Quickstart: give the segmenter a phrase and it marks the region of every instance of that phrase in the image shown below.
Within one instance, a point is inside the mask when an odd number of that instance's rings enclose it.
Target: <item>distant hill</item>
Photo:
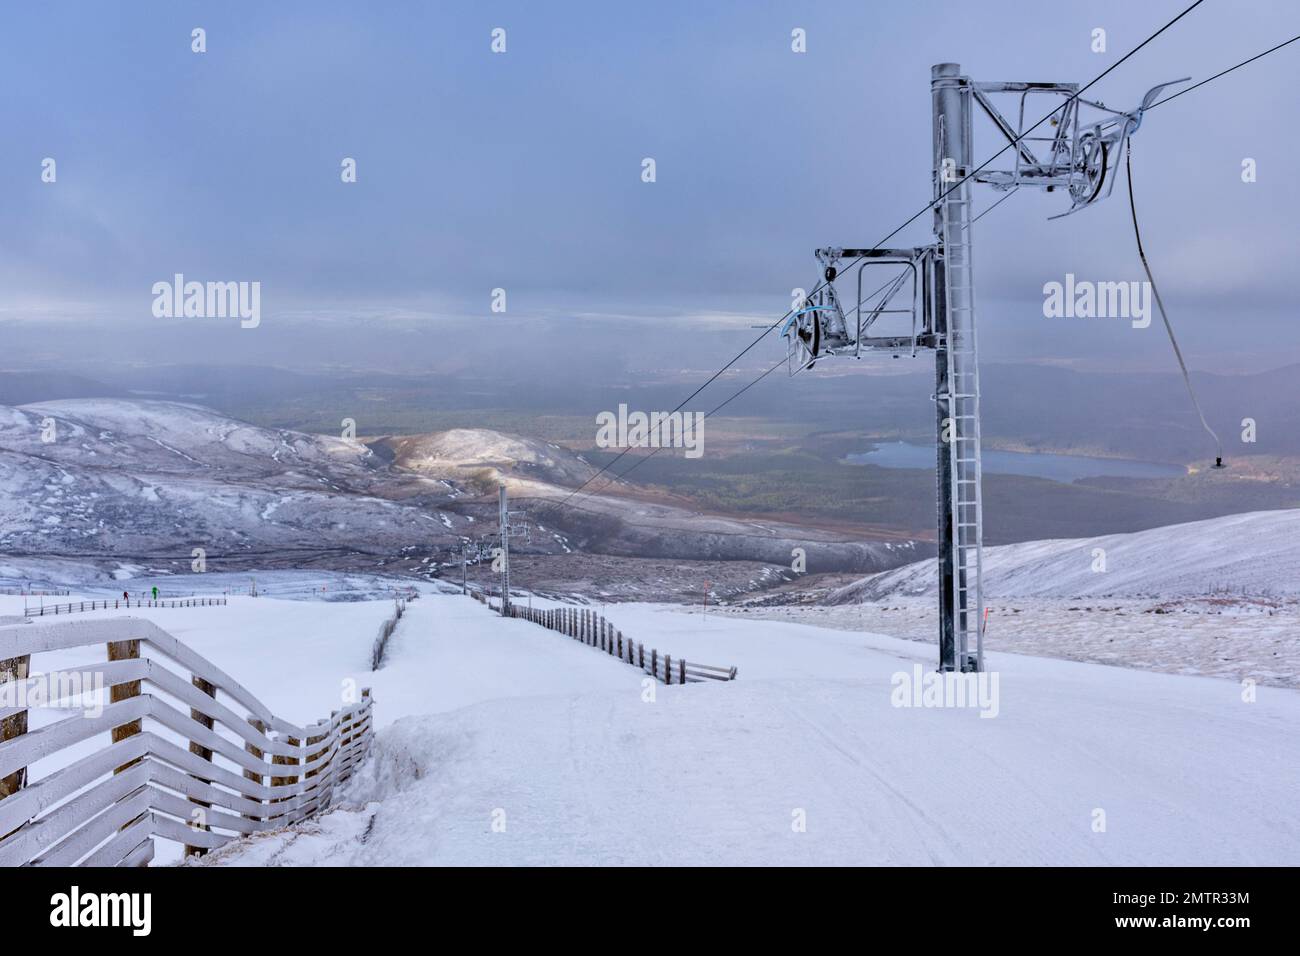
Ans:
[[[127,395],[126,389],[71,373],[58,371],[0,371],[0,405],[16,405],[73,398],[102,397],[115,397]]]
[[[466,518],[437,510],[437,499],[414,504],[390,500],[397,484],[360,442],[248,425],[198,406],[167,402],[117,399],[80,399],[0,408],[0,551],[13,555],[115,559],[142,557],[189,566],[192,548],[203,547],[213,563],[297,555],[300,560],[327,554],[387,556],[459,542],[456,531],[470,522]]]
[[[148,567],[187,568],[193,547],[204,548],[214,569],[320,564],[347,569],[410,569],[454,562],[462,542],[496,532],[496,484],[505,480],[515,501],[533,517],[534,535],[515,547],[536,554],[568,552],[704,560],[762,561],[789,568],[795,548],[803,548],[811,565],[825,570],[866,571],[887,569],[925,553],[925,547],[895,535],[882,542],[785,523],[716,516],[621,483],[569,502],[572,491],[597,472],[591,464],[557,445],[485,429],[459,429],[426,435],[361,441],[251,425],[199,405],[139,399],[106,398],[50,401],[0,408],[0,552],[12,559],[75,559],[101,562],[134,561]]]

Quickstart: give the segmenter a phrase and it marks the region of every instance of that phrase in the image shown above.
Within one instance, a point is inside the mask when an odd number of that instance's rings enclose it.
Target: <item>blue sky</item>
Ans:
[[[491,288],[506,287],[513,321],[595,317],[612,323],[683,322],[741,328],[784,311],[791,287],[815,281],[814,246],[872,244],[926,203],[930,189],[929,65],[956,60],[978,79],[1089,80],[1184,6],[1185,2],[781,3],[488,3],[170,2],[9,4],[0,15],[0,89],[6,126],[0,149],[0,317],[147,322],[152,283],[181,271],[191,278],[260,280],[267,320],[429,319],[485,315]],[[1152,113],[1133,144],[1147,252],[1196,358],[1229,353],[1281,364],[1298,353],[1292,276],[1299,194],[1294,175],[1297,45]],[[1018,194],[979,226],[976,257],[985,341],[1014,358],[1164,352],[1155,326],[1142,342],[1116,328],[1049,328],[1040,313],[1042,284],[1070,272],[1099,279],[1140,278],[1122,185],[1106,205],[1055,223],[1060,197]],[[1110,105],[1132,106],[1149,85],[1181,75],[1202,78],[1300,31],[1296,3],[1208,1],[1094,91]],[[983,126],[975,150],[981,158],[1001,145]],[[491,28],[507,29],[507,53],[490,53]],[[340,183],[342,158],[357,159],[358,183]],[[1242,158],[1258,160],[1259,182],[1240,182]],[[56,158],[58,183],[40,183],[40,161]],[[208,53],[190,52],[190,30],[206,29]],[[807,30],[808,53],[790,52],[792,28]],[[1091,52],[1090,31],[1107,29],[1108,52]],[[657,160],[657,183],[639,180],[645,156]],[[927,242],[925,217],[899,241]]]

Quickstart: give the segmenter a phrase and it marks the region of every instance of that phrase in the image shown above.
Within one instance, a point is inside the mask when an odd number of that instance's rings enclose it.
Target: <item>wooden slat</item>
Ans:
[[[189,681],[171,672],[162,661],[149,660],[146,680],[157,688],[233,731],[247,743],[253,744],[264,752],[275,752],[277,747],[285,747],[256,727],[250,720],[237,714],[227,706],[201,692]]]
[[[104,867],[121,865],[132,852],[144,841],[149,839],[152,827],[151,815],[147,811],[127,826],[87,857],[80,865],[87,867]]]
[[[202,846],[207,849],[219,848],[234,839],[214,831],[192,831],[185,825],[168,816],[156,813],[151,815],[151,832],[157,837],[179,843],[191,842]]]
[[[241,834],[247,834],[276,828],[270,824],[256,823],[242,816],[212,810],[206,814],[207,823],[201,827],[195,825],[189,815],[193,806],[188,800],[154,788],[150,804],[153,809],[176,817],[197,835],[214,829],[231,830]],[[200,845],[190,842],[186,846],[193,846],[201,852],[195,855],[201,855],[210,848],[206,845]]]
[[[206,805],[221,807],[241,813],[255,820],[260,814],[263,805],[258,801],[199,780],[195,777],[151,758],[152,768],[151,779],[154,784],[173,790],[187,797],[197,800],[202,800]]]
[[[149,749],[149,756],[172,765],[192,777],[196,777],[201,773],[212,778],[213,782],[251,799],[266,800],[273,794],[270,788],[253,782],[237,773],[215,764],[207,765],[185,749],[166,739],[154,735]]]
[[[94,664],[81,668],[72,668],[50,671],[18,680],[0,683],[0,699],[29,700],[33,689],[39,688],[42,693],[52,687],[56,690],[78,682],[84,686],[86,679],[93,681],[98,680],[106,687],[144,677],[147,670],[148,661],[137,659]],[[27,711],[27,707],[0,708],[0,718]],[[76,705],[62,709],[87,710],[82,705]],[[45,701],[44,706],[54,707],[55,701]]]
[[[149,768],[142,764],[137,764],[124,773],[112,776],[61,805],[41,818],[21,828],[0,842],[0,866],[15,866],[24,864],[95,816],[149,782]]]
[[[125,856],[117,866],[122,867],[146,867],[153,860],[155,847],[153,838],[147,838]]]
[[[146,785],[138,788],[122,800],[114,804],[31,861],[32,865],[47,866],[68,866],[73,865],[142,814],[148,813],[151,799],[150,788]]]
[[[127,760],[144,754],[148,748],[148,741],[142,736],[128,740],[87,756],[33,783],[23,790],[0,803],[0,831],[8,833],[18,828]]]
[[[27,733],[21,737],[0,744],[0,775],[7,774],[19,767],[28,766],[67,747],[99,734],[107,733],[113,728],[143,717],[148,712],[148,700],[142,697],[108,705],[99,717],[71,716]]]
[[[261,765],[237,744],[198,723],[166,701],[150,695],[149,716],[188,741],[196,742],[229,760],[241,769],[259,770]]]

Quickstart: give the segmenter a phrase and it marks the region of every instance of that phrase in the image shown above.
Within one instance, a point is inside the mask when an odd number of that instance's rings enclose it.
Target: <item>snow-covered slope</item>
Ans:
[[[614,606],[609,615],[624,632],[673,653],[740,667],[735,683],[646,688],[641,672],[553,632],[516,620],[502,620],[466,597],[427,595],[410,606],[391,644],[389,664],[372,676],[379,732],[373,762],[365,766],[339,809],[285,832],[258,837],[211,855],[207,865],[593,864],[865,864],[1204,865],[1300,863],[1300,825],[1292,809],[1300,781],[1291,732],[1300,716],[1300,692],[1260,687],[1257,701],[1244,703],[1238,683],[1002,654],[989,655],[999,679],[997,717],[985,720],[975,709],[894,707],[895,675],[932,670],[932,648],[884,637],[773,622],[686,614],[650,606]]]
[[[1191,597],[1217,594],[1280,597],[1300,597],[1300,509],[1242,514],[1130,533],[1083,539],[1048,540],[985,548],[983,562],[984,592],[989,598],[1074,597]],[[875,575],[831,593],[826,603],[839,604],[930,592],[936,588],[936,561],[927,560]]]
[[[790,567],[794,547],[804,550],[809,565],[824,570],[865,571],[892,568],[929,550],[927,545],[911,540],[860,540],[859,536],[779,522],[701,513],[679,499],[668,499],[613,477],[623,466],[605,474],[578,498],[572,492],[599,472],[580,456],[557,445],[485,429],[456,429],[427,435],[385,438],[371,444],[397,467],[433,479],[454,479],[475,484],[481,492],[493,491],[497,481],[505,482],[514,499],[525,499],[536,524],[544,525],[552,538],[564,548],[625,556],[709,560],[766,562],[783,568]],[[494,500],[486,517],[493,517]]]
[[[469,478],[486,471],[492,481],[508,477],[523,477],[561,486],[574,487],[591,477],[597,470],[577,455],[558,445],[486,429],[466,429],[462,428],[421,435],[385,438],[379,443],[391,450],[394,464],[404,469],[437,478],[452,477]]]
[[[0,407],[0,448],[70,466],[112,468],[162,475],[192,476],[199,468],[212,478],[240,480],[273,477],[284,486],[337,487],[344,478],[364,479],[374,456],[366,446],[355,441],[249,425],[200,406],[172,402],[116,399],[82,399],[47,402],[17,407]]]
[[[193,404],[123,399],[86,399],[0,408],[0,549],[19,570],[42,559],[75,559],[100,565],[117,560],[170,571],[188,567],[193,547],[225,560],[225,568],[299,566],[309,559],[351,569],[399,560],[407,568],[447,558],[467,538],[478,537],[496,518],[495,482],[504,479],[516,499],[527,498],[536,533],[526,548],[537,554],[581,551],[637,557],[761,561],[788,567],[793,547],[805,548],[809,562],[820,568],[866,571],[893,567],[926,551],[911,541],[858,541],[853,536],[785,524],[701,514],[683,506],[628,497],[629,485],[600,483],[579,500],[568,501],[571,491],[597,472],[582,457],[553,444],[482,429],[459,429],[427,435],[362,442],[249,425]]]
[[[391,555],[419,547],[426,554],[439,541],[456,542],[455,530],[469,523],[463,517],[389,499],[410,496],[411,478],[394,475],[360,442],[247,425],[198,406],[167,402],[99,399],[61,401],[0,408],[0,551],[12,555],[129,559],[141,557],[188,565],[192,547],[203,547],[211,558],[294,553]]]

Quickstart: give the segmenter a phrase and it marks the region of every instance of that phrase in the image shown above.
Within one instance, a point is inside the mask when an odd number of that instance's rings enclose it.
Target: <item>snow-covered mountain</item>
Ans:
[[[420,506],[390,499],[412,495],[409,479],[397,478],[360,442],[249,425],[197,406],[169,402],[97,399],[60,401],[0,408],[0,551],[12,555],[101,558],[146,557],[189,563],[192,547],[203,547],[210,556],[301,552],[389,554],[458,540],[454,532],[469,523],[465,517],[436,509],[436,498]]]
[[[510,477],[528,478],[559,486],[576,487],[596,473],[597,469],[572,452],[556,444],[507,434],[487,429],[467,429],[461,428],[421,435],[389,437],[375,443],[375,447],[389,449],[394,465],[409,471],[437,478],[454,477],[498,480]]]
[[[1157,597],[1204,596],[1216,594],[1277,597],[1300,597],[1300,509],[1241,514],[1129,533],[1082,539],[1048,540],[985,548],[983,558],[983,585],[986,597],[1009,598]],[[926,560],[874,575],[830,593],[825,603],[844,604],[934,591],[937,579],[936,561]]]
[[[573,492],[599,473],[586,459],[558,445],[484,429],[457,429],[423,435],[384,438],[370,444],[380,457],[390,458],[394,466],[426,478],[453,479],[481,492],[493,489],[498,481],[505,482],[512,497],[565,548],[612,555],[690,560],[758,561],[789,569],[796,548],[803,550],[809,567],[825,571],[867,571],[889,568],[926,553],[931,547],[908,539],[863,541],[856,535],[780,522],[701,513],[681,499],[666,497],[613,478],[619,469],[603,473],[577,496]],[[495,497],[479,514],[492,521],[496,509]]]
[[[772,522],[705,514],[624,483],[606,484],[605,475],[577,500],[570,493],[597,472],[590,463],[558,445],[484,429],[458,429],[430,434],[359,441],[255,426],[190,403],[126,399],[80,399],[0,407],[0,550],[25,578],[25,564],[45,559],[74,559],[104,566],[123,561],[157,569],[181,570],[189,565],[192,548],[200,547],[223,568],[318,565],[357,569],[398,558],[406,567],[449,558],[464,541],[496,526],[496,482],[503,481],[534,518],[535,535],[525,550],[550,553],[576,551],[636,557],[757,561],[789,568],[795,547],[805,550],[810,568],[863,571],[890,568],[925,552],[910,540],[861,542],[851,535]]]

